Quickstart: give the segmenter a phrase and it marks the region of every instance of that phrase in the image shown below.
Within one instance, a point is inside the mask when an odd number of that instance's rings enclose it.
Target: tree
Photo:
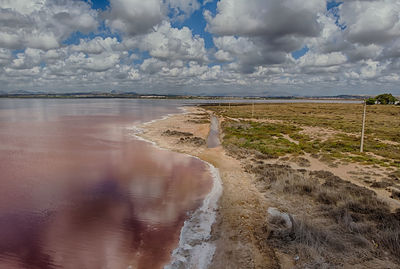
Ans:
[[[375,97],[375,98],[378,102],[380,104],[396,104],[394,103],[398,100],[391,94],[384,93],[386,94],[382,94]]]

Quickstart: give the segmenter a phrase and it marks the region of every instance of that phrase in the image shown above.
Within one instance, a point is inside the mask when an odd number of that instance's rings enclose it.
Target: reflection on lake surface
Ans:
[[[204,163],[194,158],[156,148],[147,143],[135,139],[130,128],[136,123],[158,118],[165,114],[177,112],[176,105],[168,102],[127,100],[23,100],[2,99],[0,106],[0,268],[159,268],[168,262],[172,250],[177,244],[181,227],[189,212],[197,208],[211,188],[212,179],[207,167]]]

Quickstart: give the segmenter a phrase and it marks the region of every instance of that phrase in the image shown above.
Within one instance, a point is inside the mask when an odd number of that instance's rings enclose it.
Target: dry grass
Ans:
[[[276,247],[293,255],[299,255],[298,266],[302,267],[325,266],[329,267],[341,265],[339,260],[347,264],[360,263],[366,259],[382,259],[388,252],[392,261],[400,262],[400,213],[391,213],[388,206],[377,198],[375,193],[365,188],[360,187],[343,180],[329,172],[323,171],[310,172],[305,170],[296,170],[284,165],[256,164],[247,166],[247,170],[257,175],[259,184],[263,186],[264,191],[268,197],[278,196],[284,199],[286,204],[280,205],[284,207],[291,204],[288,210],[292,217],[293,225],[290,229],[284,226],[283,221],[276,217],[269,219],[265,226],[269,243]],[[301,200],[303,204],[299,204]]]
[[[264,242],[296,258],[296,268],[327,268],[347,266],[358,264],[362,266],[368,261],[376,260],[385,265],[393,261],[400,267],[400,211],[392,213],[387,204],[378,199],[375,192],[343,180],[327,171],[308,171],[304,169],[293,169],[288,165],[266,164],[264,159],[273,158],[295,162],[304,167],[309,165],[301,155],[308,153],[333,166],[339,162],[353,162],[377,165],[387,167],[392,166],[392,171],[385,182],[377,182],[372,174],[368,176],[368,183],[378,188],[395,187],[400,177],[400,107],[388,106],[373,106],[368,108],[365,150],[369,154],[359,152],[362,106],[357,104],[255,104],[255,119],[251,118],[251,105],[223,106],[211,106],[207,107],[222,116],[233,118],[223,120],[222,129],[224,134],[223,145],[232,156],[246,161],[245,170],[256,175],[258,188],[272,206],[283,209],[291,216],[292,226],[287,228],[284,219],[275,216],[267,219],[263,226],[265,237]],[[317,126],[322,133],[318,135],[330,134],[325,137],[312,136],[302,131],[308,126]]]

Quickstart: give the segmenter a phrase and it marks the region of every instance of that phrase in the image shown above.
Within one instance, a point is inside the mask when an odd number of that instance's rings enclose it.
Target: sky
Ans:
[[[400,96],[400,0],[346,0],[342,1],[306,0],[0,0],[0,92],[12,93],[26,91],[55,92],[107,92],[112,91],[164,94],[261,96],[330,96],[342,94],[378,94],[387,91]]]

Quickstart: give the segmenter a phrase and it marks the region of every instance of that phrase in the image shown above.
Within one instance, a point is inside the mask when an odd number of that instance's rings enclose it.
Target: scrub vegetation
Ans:
[[[352,264],[361,263],[369,260],[390,258],[394,263],[399,263],[400,251],[400,211],[391,212],[387,204],[379,200],[374,192],[346,181],[327,171],[309,171],[302,169],[297,170],[285,165],[259,164],[250,164],[245,168],[256,175],[259,188],[265,193],[265,197],[276,207],[283,208],[290,215],[291,225],[287,226],[287,221],[279,216],[269,216],[264,225],[264,229],[267,243],[285,253],[299,258],[297,265],[301,268],[329,268],[333,266],[339,266],[341,262]]]
[[[367,99],[366,102],[367,105],[372,105],[376,104],[389,105],[387,104],[391,105],[396,104],[398,100],[391,94],[383,94],[376,96],[377,97]]]
[[[326,161],[342,160],[370,164],[375,164],[400,168],[400,106],[369,106],[367,110],[364,153],[360,153],[360,138],[363,108],[361,104],[256,104],[252,114],[252,105],[210,106],[205,107],[226,118],[221,126],[225,136],[224,145],[256,150],[273,158],[289,154],[298,154],[311,153]]]
[[[396,190],[400,177],[400,107],[392,105],[382,106],[368,106],[364,153],[360,153],[360,135],[363,108],[361,104],[258,104],[254,106],[254,112],[251,105],[218,105],[205,107],[221,117],[221,127],[223,134],[223,146],[233,156],[241,160],[247,172],[254,175],[257,188],[270,206],[279,209],[280,214],[271,215],[266,211],[263,226],[254,232],[260,244],[272,247],[278,252],[288,256],[295,268],[326,268],[347,267],[357,264],[361,268],[397,268],[400,264],[400,210],[392,208],[371,189],[393,188],[392,195],[395,200],[400,193]],[[386,181],[374,181],[374,174],[368,174],[370,185],[357,185],[345,180],[328,171],[308,170],[310,156],[333,166],[352,162],[361,166],[366,164],[392,171]],[[282,161],[294,162],[305,169],[296,169]]]

